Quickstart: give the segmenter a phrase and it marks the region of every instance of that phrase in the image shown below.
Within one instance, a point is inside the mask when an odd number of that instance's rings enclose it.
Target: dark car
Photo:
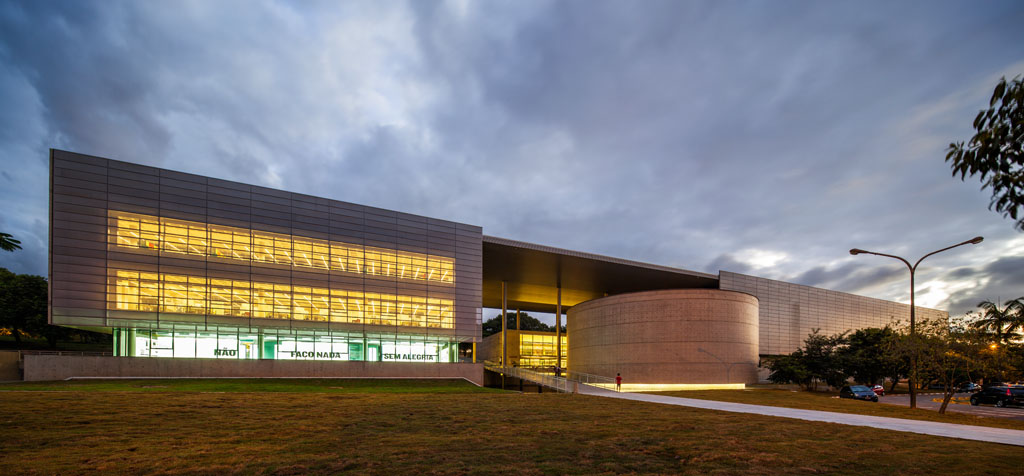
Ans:
[[[839,398],[847,398],[872,401],[877,403],[878,397],[872,389],[866,386],[860,385],[854,385],[852,386],[844,386],[840,391]]]
[[[988,387],[974,394],[970,398],[971,405],[988,404],[994,404],[998,407],[1004,407],[1008,405],[1020,406],[1024,405],[1024,387],[1007,386],[999,387]]]
[[[957,392],[964,393],[973,393],[981,390],[982,388],[981,386],[972,382],[968,382],[961,385],[957,390]]]

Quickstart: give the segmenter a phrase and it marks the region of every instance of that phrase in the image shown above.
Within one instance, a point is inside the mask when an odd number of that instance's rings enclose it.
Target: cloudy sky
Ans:
[[[891,259],[847,254],[855,247],[916,257],[981,234],[986,241],[930,258],[919,270],[919,303],[960,313],[985,300],[1024,297],[1024,235],[987,206],[990,195],[974,180],[955,180],[943,160],[948,142],[969,139],[973,115],[986,104],[997,79],[1024,73],[1024,1],[915,2],[725,1],[450,1],[36,1],[0,0],[0,230],[23,241],[24,251],[0,254],[0,265],[18,272],[46,274],[48,148],[63,149],[480,225],[492,235],[712,273],[727,270],[907,302],[907,272]]]

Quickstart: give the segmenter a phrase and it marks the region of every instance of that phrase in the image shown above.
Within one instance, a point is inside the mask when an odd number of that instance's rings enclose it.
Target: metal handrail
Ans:
[[[592,374],[567,370],[566,373],[566,378],[588,385],[597,386],[602,388],[615,390],[615,378]]]
[[[493,361],[484,361],[486,369],[515,378],[519,378],[566,393],[576,393],[579,384],[601,388],[606,390],[619,391],[614,384],[615,379],[608,377],[579,372],[565,371],[565,376],[558,376],[520,367],[503,366]]]

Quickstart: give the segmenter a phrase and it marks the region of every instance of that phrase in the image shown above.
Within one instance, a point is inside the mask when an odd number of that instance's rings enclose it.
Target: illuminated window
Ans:
[[[253,334],[241,329],[217,328],[206,331],[130,329],[114,329],[115,349],[120,349],[118,355],[139,357],[205,358],[224,359],[339,360],[363,360],[432,363],[457,361],[457,342],[428,338],[422,336],[358,334],[312,335],[277,334],[273,333]],[[364,348],[372,349],[370,353],[363,353]]]
[[[520,353],[518,365],[524,367],[551,367],[557,364],[557,359],[556,336],[553,334],[548,335],[542,334],[530,334],[520,333]],[[567,336],[561,336],[562,348],[562,367],[568,367],[568,361],[566,352],[567,348]]]
[[[110,288],[108,294],[108,309],[244,317],[363,323],[378,325],[443,328],[454,328],[453,302],[448,299],[429,298],[310,287],[180,275],[151,273],[126,270],[110,270]]]
[[[341,242],[320,240],[218,225],[210,225],[196,222],[110,211],[109,242],[115,246],[137,250],[188,255],[214,259],[241,260],[249,262],[338,271],[448,284],[455,283],[454,260],[446,257],[355,245]]]

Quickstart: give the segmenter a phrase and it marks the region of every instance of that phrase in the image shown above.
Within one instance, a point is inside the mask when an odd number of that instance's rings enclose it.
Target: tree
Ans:
[[[21,248],[19,240],[14,239],[12,235],[7,233],[0,233],[0,250],[12,252]]]
[[[898,352],[894,352],[893,349],[898,349],[906,344],[902,341],[908,338],[908,334],[906,334],[894,329],[892,333],[886,336],[878,349],[878,352],[885,355],[891,366],[887,375],[890,380],[889,394],[894,392],[901,378],[909,376],[912,369],[909,358],[904,358]]]
[[[981,310],[981,315],[970,322],[970,326],[977,329],[994,333],[998,342],[1008,342],[1011,336],[1024,329],[1024,296],[1007,302],[1005,306],[1000,308],[998,303],[986,300],[977,305]]]
[[[781,384],[793,383],[801,385],[806,389],[810,389],[813,379],[805,364],[805,357],[802,350],[798,350],[791,354],[773,357],[766,360],[765,365],[770,371],[768,378],[772,383]]]
[[[34,335],[39,336],[46,339],[48,348],[52,350],[57,350],[58,345],[58,341],[69,341],[73,336],[78,336],[80,340],[85,341],[85,334],[97,334],[92,332],[78,330],[67,327],[48,324],[44,309],[44,314],[38,314],[28,321],[26,329]]]
[[[807,368],[815,379],[825,383],[829,386],[838,388],[844,385],[849,376],[843,369],[847,366],[841,349],[846,345],[846,332],[829,336],[819,335],[816,328],[813,333],[805,340],[804,351],[807,361]]]
[[[520,320],[521,330],[549,332],[555,332],[554,326],[545,324],[534,317],[525,312],[520,312]],[[482,326],[482,336],[485,337],[502,332],[500,314],[484,322]],[[506,312],[506,321],[507,329],[512,330],[516,329],[516,312]],[[565,331],[565,325],[561,329]]]
[[[48,287],[46,279],[40,276],[13,273],[0,267],[0,326],[10,329],[16,343],[21,345],[21,334],[32,330],[36,330],[46,324]]]
[[[886,378],[890,378],[895,384],[907,371],[907,365],[892,354],[884,351],[887,341],[894,338],[898,333],[890,327],[881,328],[869,328],[857,330],[848,336],[846,340],[846,347],[841,350],[842,360],[845,366],[845,373],[851,376],[859,383],[871,385],[879,384]]]
[[[1016,221],[1015,228],[1024,231],[1024,195],[1024,85],[1019,76],[1009,82],[1003,77],[995,88],[988,109],[979,111],[973,123],[976,133],[968,142],[951,143],[947,149],[946,162],[951,162],[953,176],[960,175],[962,180],[979,173],[983,189],[991,187],[993,196],[988,207]]]
[[[963,320],[925,320],[917,324],[916,332],[912,335],[904,329],[904,338],[898,341],[899,345],[892,350],[901,357],[907,359],[912,355],[918,356],[919,381],[939,383],[943,389],[943,400],[939,410],[940,414],[945,412],[959,384],[973,380],[992,371],[990,365],[996,360],[987,357],[989,350],[987,334],[967,325]]]
[[[793,383],[802,385],[806,390],[815,390],[818,383],[823,382],[832,387],[838,387],[843,385],[849,376],[844,370],[844,356],[840,350],[846,345],[846,332],[829,336],[819,335],[816,328],[806,339],[803,347],[788,355],[768,359],[764,365],[771,371],[769,379],[776,383]]]

